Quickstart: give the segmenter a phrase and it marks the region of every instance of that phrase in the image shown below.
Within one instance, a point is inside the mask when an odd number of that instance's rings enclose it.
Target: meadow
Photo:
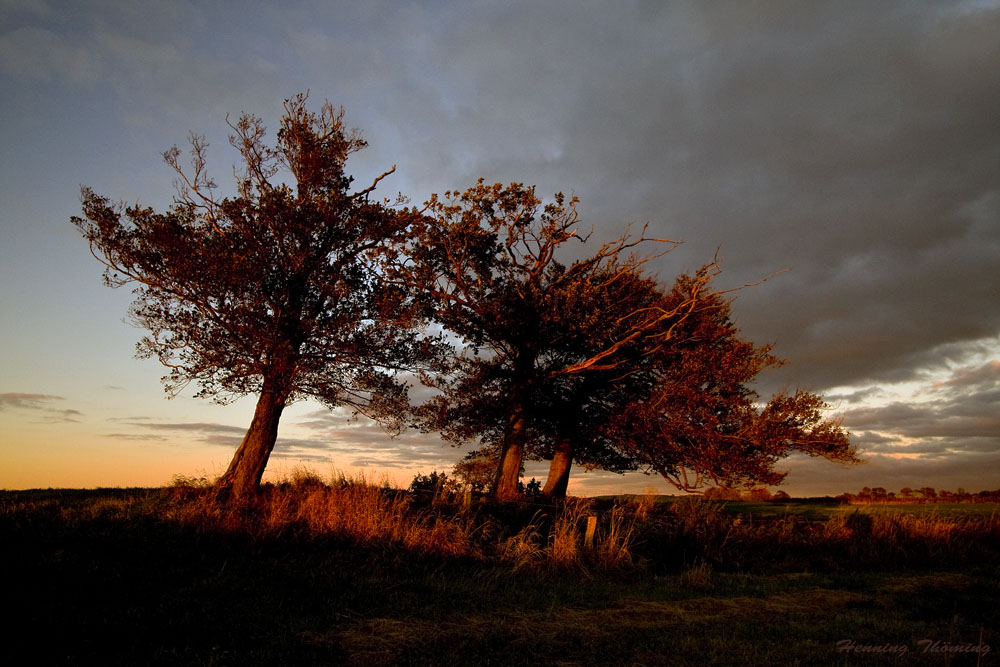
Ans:
[[[560,507],[529,503],[499,506],[459,497],[413,496],[364,479],[297,477],[265,488],[260,503],[235,509],[216,505],[209,490],[188,482],[161,489],[0,491],[0,528],[7,614],[0,663],[200,665],[306,664],[521,665],[991,665],[1000,649],[994,610],[1000,597],[1000,518],[995,507],[941,512],[803,503],[726,503],[644,497],[570,500]],[[588,517],[596,518],[596,530],[588,540]]]

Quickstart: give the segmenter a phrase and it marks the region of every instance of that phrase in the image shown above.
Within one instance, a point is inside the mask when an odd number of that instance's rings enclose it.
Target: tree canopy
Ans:
[[[742,340],[730,316],[730,303],[724,292],[711,290],[710,282],[719,269],[713,264],[692,275],[680,275],[669,289],[633,270],[620,275],[616,290],[606,290],[602,299],[590,298],[578,315],[564,302],[563,315],[577,324],[549,348],[547,365],[539,363],[525,411],[525,457],[552,461],[544,495],[557,498],[566,495],[571,464],[617,472],[640,470],[659,474],[679,488],[690,492],[710,483],[729,485],[778,484],[785,475],[773,469],[779,460],[796,451],[844,462],[858,461],[848,437],[837,421],[823,417],[825,405],[819,396],[805,391],[778,394],[763,405],[751,385],[761,371],[783,364],[767,347]],[[502,421],[504,398],[509,393],[509,378],[502,373],[504,361],[496,356],[467,362],[430,407],[431,422],[457,443],[479,439],[481,451],[494,453],[501,449],[505,435]],[[593,358],[596,350],[607,349],[616,337],[615,324],[644,309],[671,315],[616,349],[614,355],[580,373],[549,373],[548,368],[565,368],[575,358]],[[595,323],[591,328],[583,324],[588,318]]]
[[[568,201],[559,193],[545,206],[532,189],[519,184],[487,186],[481,181],[464,192],[446,192],[444,198],[432,197],[414,226],[414,234],[401,253],[404,258],[389,274],[400,284],[417,290],[429,317],[461,339],[465,349],[452,375],[433,382],[443,392],[424,409],[425,423],[458,440],[475,435],[501,448],[494,490],[499,499],[516,496],[518,475],[529,440],[551,435],[559,395],[581,384],[575,377],[604,372],[603,391],[614,376],[629,376],[623,364],[661,348],[700,299],[700,291],[717,268],[713,263],[700,272],[687,298],[674,304],[655,298],[654,283],[640,273],[647,260],[632,253],[641,244],[655,242],[668,250],[677,245],[671,241],[624,234],[581,259],[566,261],[565,245],[572,241],[587,242],[577,231],[576,199]],[[580,420],[584,415],[572,405],[569,420]],[[542,409],[550,412],[548,420],[539,416]]]
[[[763,404],[752,385],[760,372],[783,364],[769,345],[759,346],[741,339],[730,313],[730,301],[721,293],[708,291],[696,309],[679,326],[670,345],[661,349],[658,358],[641,371],[649,376],[650,391],[643,400],[632,401],[616,414],[610,433],[620,451],[638,467],[659,473],[681,490],[695,490],[707,482],[726,485],[778,484],[786,475],[773,469],[776,463],[795,451],[840,462],[857,462],[856,452],[838,421],[825,417],[822,397],[807,391],[781,392]],[[669,302],[684,299],[694,278],[682,274],[666,296]]]
[[[229,468],[219,481],[220,491],[245,496],[256,491],[275,441],[281,412],[290,401],[311,396],[331,407],[348,406],[396,430],[404,424],[407,392],[398,372],[426,368],[440,351],[435,341],[423,336],[408,292],[385,282],[371,269],[375,256],[406,233],[411,214],[370,197],[382,174],[370,187],[354,192],[344,166],[349,156],[367,145],[357,132],[344,127],[344,112],[326,102],[317,114],[307,109],[305,94],[286,101],[275,146],[267,145],[264,122],[246,113],[232,127],[231,143],[242,157],[234,195],[222,197],[206,169],[206,141],[192,134],[190,166],[181,165],[182,153],[176,146],[163,155],[177,175],[177,195],[167,212],[115,203],[83,188],[83,216],[72,219],[106,268],[104,279],[109,286],[137,285],[130,317],[150,332],[139,344],[139,356],[154,357],[171,370],[163,380],[171,393],[194,381],[201,387],[198,394],[222,402],[251,393],[259,396],[254,418]],[[290,174],[291,185],[277,179]]]

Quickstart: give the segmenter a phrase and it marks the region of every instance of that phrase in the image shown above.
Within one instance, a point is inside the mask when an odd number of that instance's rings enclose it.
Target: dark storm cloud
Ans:
[[[54,407],[57,402],[66,400],[61,396],[46,394],[9,392],[0,394],[0,411],[10,410],[27,411],[39,421],[35,423],[60,423],[67,422],[74,423],[79,422],[83,414],[80,410]]]
[[[827,402],[836,408],[843,403],[853,404],[856,403],[862,403],[868,399],[875,398],[885,393],[880,387],[874,386],[844,394],[828,394],[824,396]]]
[[[1000,86],[992,74],[1000,56],[1000,12],[993,3],[682,3],[585,7],[566,13],[551,5],[461,12],[434,29],[436,50],[417,59],[427,70],[428,85],[396,119],[406,148],[399,170],[421,190],[469,185],[476,178],[538,182],[542,193],[562,188],[580,194],[582,218],[604,238],[618,233],[627,221],[651,221],[657,234],[686,240],[686,247],[662,260],[663,276],[699,266],[721,245],[727,284],[741,284],[788,266],[792,272],[740,294],[735,313],[749,337],[778,342],[778,351],[793,362],[773,379],[821,388],[840,384],[911,379],[919,368],[938,364],[945,346],[964,346],[996,335],[1000,327],[1000,281],[996,267],[1000,235]]]
[[[377,2],[327,9],[293,1],[279,11],[262,6],[247,16],[180,3],[155,8],[155,17],[122,2],[98,21],[92,12],[73,8],[73,23],[89,27],[84,33],[62,30],[46,12],[16,12],[0,43],[9,75],[26,80],[110,81],[134,117],[160,113],[210,134],[225,113],[253,110],[272,120],[280,98],[305,89],[347,107],[349,122],[359,125],[372,145],[353,160],[361,181],[395,163],[399,169],[380,191],[390,197],[397,187],[421,202],[429,192],[471,186],[476,180],[537,182],[540,194],[574,190],[580,197],[583,223],[596,226],[598,240],[618,235],[629,221],[650,221],[656,234],[687,242],[657,265],[664,277],[696,268],[721,247],[726,272],[719,284],[738,285],[787,267],[792,271],[739,295],[735,314],[748,337],[778,343],[777,351],[793,363],[774,374],[767,389],[788,383],[815,387],[904,380],[1000,330],[1000,280],[995,266],[1000,246],[1000,89],[994,74],[1000,55],[1000,9],[995,2],[900,2],[799,3],[795,2],[476,3],[454,7]],[[198,38],[223,18],[231,29],[216,39]],[[220,136],[215,161],[231,159]],[[324,72],[327,63],[337,63],[336,78]]]
[[[1000,388],[1000,361],[992,360],[978,367],[962,367],[954,370],[950,378],[934,384],[931,391],[940,392],[958,392],[979,395],[987,395],[991,392]]]
[[[819,390],[844,384],[860,388],[833,401],[855,406],[880,395],[879,385],[916,379],[1000,350],[1000,87],[993,71],[1000,60],[1000,9],[996,3],[905,2],[812,4],[781,2],[585,5],[574,13],[530,4],[458,15],[431,28],[436,50],[413,60],[428,72],[429,82],[394,119],[404,147],[400,170],[418,192],[470,185],[478,175],[490,180],[538,182],[540,194],[570,189],[580,196],[582,220],[601,238],[615,236],[631,221],[651,221],[653,234],[686,241],[657,265],[665,279],[706,262],[721,246],[722,286],[739,285],[787,267],[790,272],[737,294],[734,316],[749,339],[773,343],[790,364],[763,377],[762,394],[793,384]],[[960,453],[996,450],[998,411],[988,392],[942,394],[921,408],[904,404],[846,413],[848,428],[896,434],[880,445],[868,436],[872,450],[911,447],[922,456],[950,456],[960,466]]]
[[[651,145],[639,153],[639,172],[659,173],[667,187],[649,187],[639,198],[650,213],[664,210],[693,248],[706,256],[717,243],[738,281],[785,266],[792,272],[740,295],[736,313],[748,334],[778,341],[778,351],[794,362],[780,375],[819,387],[875,379],[907,380],[920,365],[933,363],[935,347],[995,335],[1000,326],[996,253],[1000,232],[1000,131],[995,120],[1000,112],[1000,88],[987,72],[1000,55],[996,11],[965,15],[913,4],[825,5],[825,9],[780,4],[744,5],[746,11],[695,12],[712,50],[699,49],[701,74],[681,98],[696,102],[697,113],[674,109],[645,120]],[[672,146],[686,144],[683,161],[674,165]],[[621,155],[635,160],[635,149]]]

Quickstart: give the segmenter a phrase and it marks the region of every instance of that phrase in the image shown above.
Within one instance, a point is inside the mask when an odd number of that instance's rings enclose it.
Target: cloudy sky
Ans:
[[[792,457],[785,487],[791,494],[825,494],[870,487],[1000,488],[1000,4],[996,0],[872,2],[330,2],[238,3],[0,0],[0,202],[0,488],[163,484],[171,475],[221,474],[251,417],[252,398],[223,408],[185,395],[166,401],[156,363],[132,358],[140,332],[123,322],[131,294],[102,287],[99,267],[68,219],[79,212],[81,184],[109,197],[164,207],[173,195],[171,172],[158,156],[193,131],[207,136],[214,176],[225,184],[236,157],[227,142],[226,115],[253,111],[275,126],[283,99],[302,91],[342,106],[371,145],[347,165],[361,184],[397,164],[379,190],[389,198],[401,191],[420,203],[430,194],[486,181],[537,183],[540,193],[575,192],[584,224],[600,239],[618,235],[628,223],[649,222],[654,234],[686,242],[655,266],[664,278],[699,267],[719,249],[724,269],[718,287],[736,286],[783,269],[790,271],[740,293],[733,310],[746,338],[774,344],[788,366],[761,378],[761,394],[801,386],[827,395],[869,462],[856,468]],[[448,469],[462,453],[418,432],[391,441],[375,427],[303,402],[286,411],[271,469],[278,475],[304,463],[407,482],[417,470]],[[654,478],[576,473],[570,491],[582,494],[669,487]]]

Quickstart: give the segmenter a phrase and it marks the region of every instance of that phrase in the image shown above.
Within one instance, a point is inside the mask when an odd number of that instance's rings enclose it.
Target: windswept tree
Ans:
[[[632,401],[643,400],[651,391],[649,374],[640,372],[659,348],[669,344],[675,328],[688,316],[688,308],[699,299],[699,287],[694,285],[686,308],[675,302],[665,308],[655,281],[634,268],[611,260],[602,267],[563,285],[553,286],[547,302],[553,309],[543,315],[562,324],[546,341],[532,377],[531,398],[525,408],[526,438],[525,455],[531,459],[552,461],[543,494],[550,497],[564,497],[572,463],[608,470],[621,471],[635,469],[636,464],[617,450],[608,430],[616,415]],[[462,442],[479,439],[482,451],[500,451],[504,435],[504,402],[509,390],[509,377],[505,372],[505,360],[496,354],[464,360],[450,381],[443,383],[443,392],[430,415],[447,439]]]
[[[730,302],[721,292],[710,292],[675,331],[671,346],[662,347],[656,358],[650,360],[644,371],[650,377],[651,391],[645,400],[631,402],[617,414],[608,431],[618,450],[640,468],[658,473],[680,489],[692,492],[708,483],[744,487],[779,484],[786,474],[774,469],[778,461],[797,451],[837,462],[858,463],[855,449],[838,421],[825,416],[826,405],[820,396],[807,391],[781,392],[763,404],[751,385],[761,371],[783,364],[767,346],[758,346],[742,339],[730,315]],[[680,275],[666,298],[668,303],[685,301],[694,277]]]
[[[570,241],[587,241],[577,233],[576,199],[567,202],[560,194],[544,207],[532,188],[519,184],[487,186],[481,181],[463,193],[446,192],[443,199],[433,196],[414,225],[414,234],[401,254],[407,258],[388,272],[398,284],[419,290],[426,312],[445,329],[461,339],[464,352],[452,375],[436,380],[442,393],[424,409],[425,423],[442,429],[452,439],[475,437],[500,448],[493,493],[500,499],[515,497],[526,446],[541,424],[534,417],[552,385],[564,377],[613,370],[622,363],[625,350],[641,341],[654,347],[670,336],[670,330],[698,300],[697,290],[689,300],[666,309],[636,300],[632,282],[642,279],[638,268],[646,261],[629,253],[638,245],[655,240],[670,250],[676,243],[626,234],[571,263],[560,257]],[[600,303],[618,302],[613,318]]]
[[[260,118],[245,114],[233,125],[230,140],[242,159],[233,195],[223,197],[206,170],[206,141],[192,135],[190,166],[182,165],[182,152],[174,146],[163,157],[178,175],[176,198],[162,214],[144,206],[116,204],[84,187],[83,216],[72,219],[105,267],[104,280],[109,287],[136,285],[130,318],[150,332],[138,345],[139,357],[155,357],[171,370],[163,382],[173,394],[194,380],[201,388],[197,395],[223,403],[251,393],[258,396],[254,417],[228,469],[217,482],[222,495],[244,498],[255,494],[275,443],[282,410],[293,400],[312,396],[329,407],[348,406],[392,429],[401,427],[407,408],[407,391],[398,373],[423,369],[439,352],[436,341],[423,335],[407,291],[384,282],[372,268],[374,257],[404,238],[412,214],[371,197],[377,183],[394,168],[360,191],[351,191],[352,178],[344,171],[347,158],[367,144],[356,131],[345,128],[342,111],[325,102],[318,113],[308,110],[304,94],[286,102],[275,145],[266,144],[266,129]]]
[[[775,470],[776,462],[796,451],[844,462],[857,461],[848,437],[836,421],[824,417],[822,398],[809,392],[781,393],[763,405],[751,387],[759,372],[782,364],[769,348],[742,340],[730,317],[730,303],[723,292],[710,290],[709,282],[719,269],[711,264],[694,275],[680,275],[669,290],[636,272],[619,273],[613,289],[606,282],[586,299],[576,297],[559,301],[564,336],[549,342],[546,364],[539,364],[526,414],[525,457],[551,461],[543,495],[555,498],[565,497],[572,465],[618,472],[641,470],[658,473],[682,490],[694,491],[709,483],[744,487],[779,483],[785,475]],[[466,370],[446,385],[433,416],[447,437],[458,442],[479,438],[485,451],[498,451],[504,438],[501,409],[508,385],[503,374],[503,360],[496,356],[467,363]],[[618,328],[641,312],[671,313],[636,337],[626,340]],[[575,358],[591,359],[616,341],[624,341],[610,356],[580,372],[546,372],[571,367]]]

